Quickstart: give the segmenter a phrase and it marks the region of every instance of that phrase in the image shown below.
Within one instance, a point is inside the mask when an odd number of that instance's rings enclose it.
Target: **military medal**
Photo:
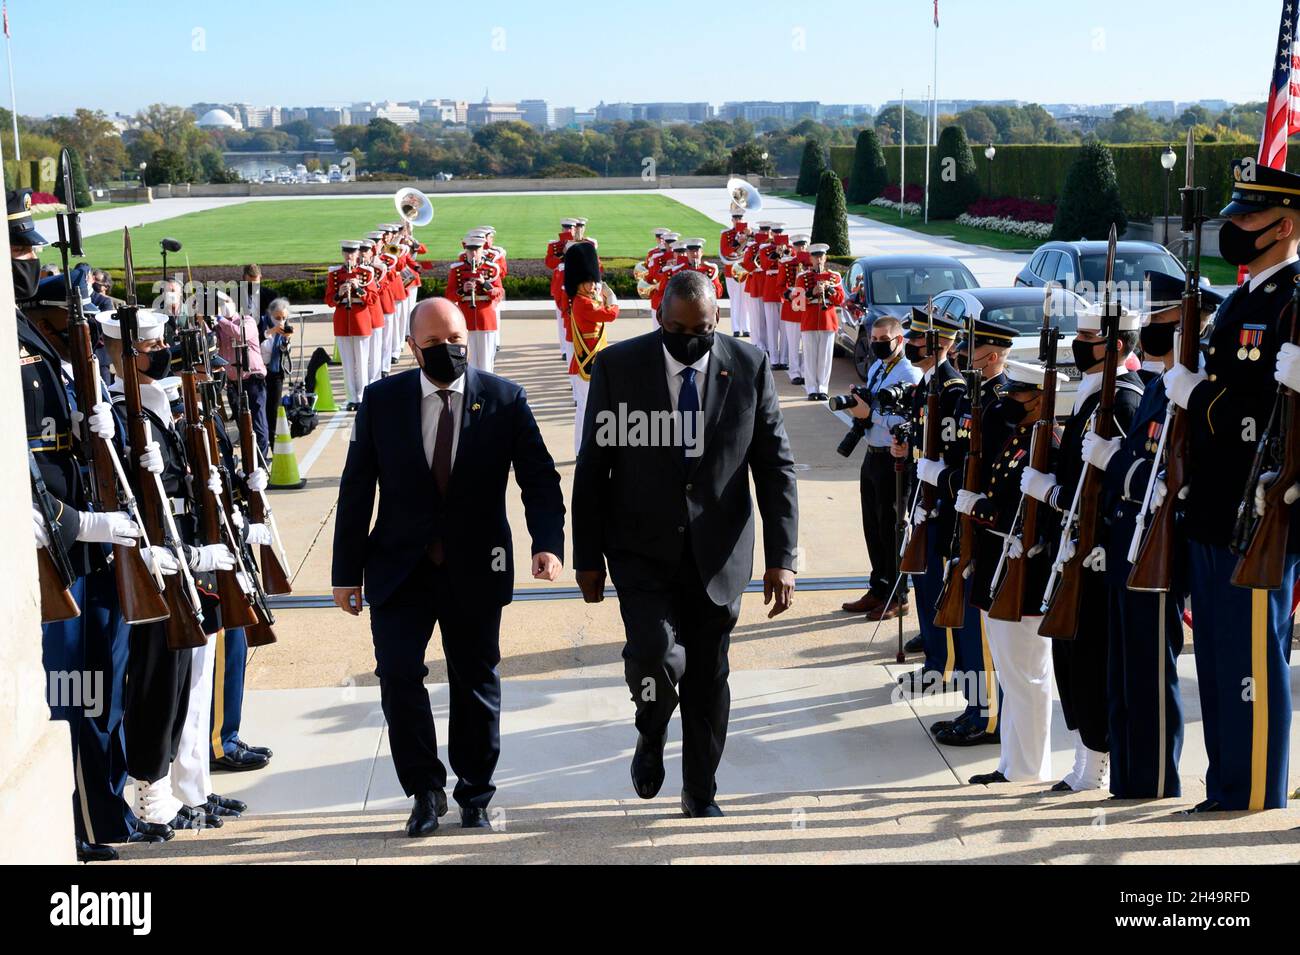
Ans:
[[[1238,360],[1258,361],[1261,356],[1259,345],[1262,344],[1266,325],[1243,325],[1239,335],[1239,348],[1237,352]]]
[[[1154,454],[1159,446],[1159,440],[1163,427],[1163,422],[1159,421],[1151,421],[1148,426],[1148,437],[1145,446],[1146,451]]]

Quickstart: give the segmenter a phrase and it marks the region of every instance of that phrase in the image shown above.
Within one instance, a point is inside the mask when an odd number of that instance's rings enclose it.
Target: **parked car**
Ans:
[[[978,288],[978,282],[968,268],[955,258],[936,255],[881,255],[863,257],[854,262],[845,280],[846,306],[840,310],[840,326],[836,333],[836,345],[852,356],[857,374],[864,380],[872,358],[869,346],[871,324],[881,315],[889,315],[905,320],[910,316],[912,306],[925,307],[931,298],[949,290]]]
[[[1050,281],[1076,291],[1089,301],[1097,301],[1099,288],[1104,280],[1107,245],[1105,241],[1051,241],[1038,247],[1014,280],[1014,285],[1040,288]],[[1183,279],[1185,272],[1179,260],[1158,243],[1145,241],[1119,241],[1117,245],[1113,280],[1120,284],[1120,300],[1129,308],[1139,308],[1142,303],[1142,285],[1146,271],[1158,271]]]
[[[965,326],[974,317],[1003,323],[1016,329],[1017,333],[1009,358],[1037,365],[1046,293],[1041,289],[1023,287],[954,289],[936,296],[933,303],[936,313]],[[1062,388],[1062,392],[1074,392],[1081,375],[1075,366],[1071,346],[1077,327],[1078,313],[1088,307],[1088,302],[1076,293],[1054,286],[1052,290],[1052,314],[1062,336],[1057,345],[1058,370],[1071,380]]]

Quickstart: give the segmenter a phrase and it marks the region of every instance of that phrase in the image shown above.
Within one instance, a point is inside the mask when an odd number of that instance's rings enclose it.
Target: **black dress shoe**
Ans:
[[[226,817],[238,817],[248,810],[247,804],[241,800],[225,797],[215,794],[209,794],[207,798],[206,810],[209,814]]]
[[[957,722],[950,728],[936,735],[936,742],[943,745],[963,747],[985,744],[995,744],[1000,743],[1000,736],[997,731],[990,733],[976,725]]]
[[[1224,811],[1222,804],[1215,800],[1207,799],[1188,809],[1180,811],[1180,815],[1194,815]]]
[[[635,791],[641,799],[653,799],[662,788],[665,776],[663,757],[666,736],[654,738],[639,734],[631,766],[631,776]]]
[[[406,833],[409,837],[423,837],[428,836],[435,832],[439,825],[437,808],[434,790],[416,794],[412,810],[408,818],[405,829]]]
[[[1061,780],[1052,786],[1049,790],[1049,792],[1073,792],[1074,790],[1065,780]]]
[[[89,843],[79,839],[76,842],[76,857],[79,862],[102,862],[117,861],[119,857],[117,850],[110,845]]]
[[[721,818],[723,813],[714,800],[710,799],[706,802],[702,800],[697,800],[683,789],[681,796],[681,807],[683,815],[689,818]]]
[[[170,823],[172,830],[198,830],[210,828],[222,828],[223,820],[219,817],[208,812],[205,807],[200,808],[183,806]]]
[[[236,772],[260,770],[266,767],[269,762],[269,757],[255,752],[249,749],[237,749],[232,753],[226,754],[219,758],[210,761],[210,771],[225,771]]]
[[[957,689],[955,681],[951,680],[945,683],[940,672],[933,670],[928,671],[920,668],[904,674],[899,677],[897,682],[903,692],[915,695],[920,694],[938,694]]]
[[[775,371],[784,370],[788,370],[788,365],[784,363],[775,363],[771,365],[771,370]]]
[[[237,748],[270,758],[273,754],[272,750],[266,747],[249,745],[241,739],[237,738],[234,741]]]
[[[936,736],[941,733],[951,730],[957,720],[940,720],[930,725],[930,730],[931,734]]]
[[[487,809],[483,807],[462,807],[461,812],[461,820],[462,828],[469,829],[491,829],[492,827]]]
[[[924,651],[924,641],[922,635],[917,635],[907,641],[904,645],[904,651],[907,653],[916,653]]]
[[[127,843],[162,843],[171,840],[174,836],[174,831],[168,824],[152,823],[137,819],[132,832],[128,838]]]
[[[358,410],[359,404],[355,402],[347,402],[345,410],[349,412],[354,412]]]
[[[984,785],[1006,783],[1010,781],[999,771],[975,775],[969,778],[969,783],[975,785]]]
[[[791,379],[791,385],[805,385],[805,380],[802,376],[797,376]]]
[[[733,331],[733,334],[732,332],[734,338],[739,338],[743,337],[741,332],[737,331]]]

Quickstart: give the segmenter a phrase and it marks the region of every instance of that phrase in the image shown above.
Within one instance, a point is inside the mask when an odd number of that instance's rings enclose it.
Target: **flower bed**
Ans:
[[[967,212],[959,215],[955,221],[960,225],[1039,240],[1046,240],[1052,232],[1052,222],[1022,221],[1007,217],[991,216],[975,216]]]
[[[1008,197],[993,199],[981,198],[972,203],[965,211],[970,215],[977,218],[990,218],[1009,219],[1021,222],[1053,223],[1056,216],[1055,204],[1019,198]]]
[[[919,203],[913,202],[898,203],[882,196],[872,200],[869,205],[878,207],[887,208],[896,211],[901,209],[904,214],[919,215],[922,213],[922,207]]]

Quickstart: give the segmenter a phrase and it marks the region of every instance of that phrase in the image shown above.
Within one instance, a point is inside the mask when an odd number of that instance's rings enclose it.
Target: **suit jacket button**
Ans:
[[[688,482],[685,486],[685,490],[689,492],[693,490],[693,484]]]
[[[680,533],[684,533],[686,527],[682,526],[677,526],[677,531],[680,535]]]

